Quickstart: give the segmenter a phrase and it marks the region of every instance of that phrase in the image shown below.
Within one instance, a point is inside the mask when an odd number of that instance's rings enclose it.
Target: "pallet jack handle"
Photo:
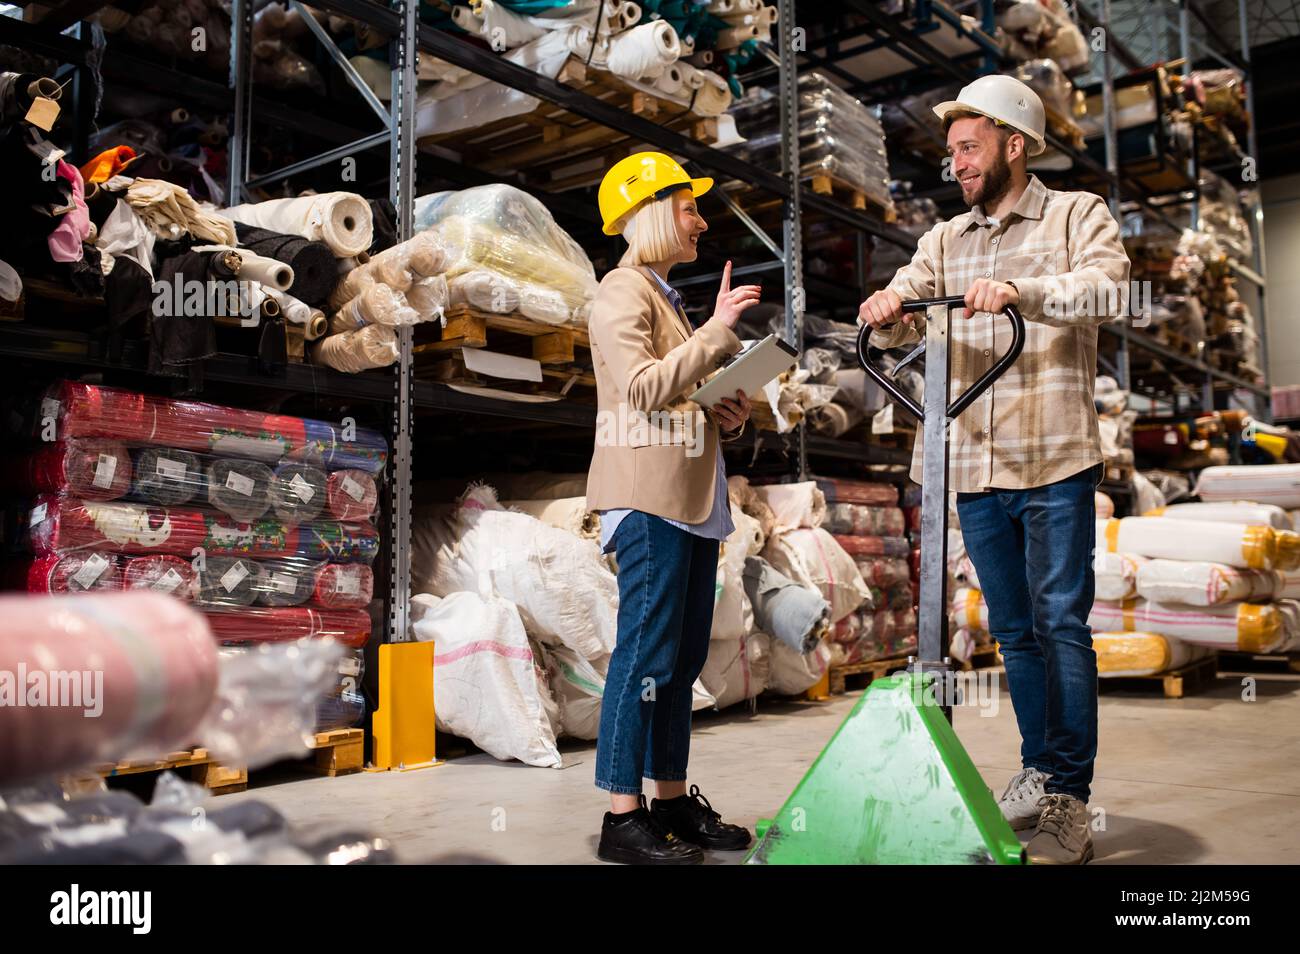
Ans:
[[[1002,313],[1012,324],[1013,337],[1010,347],[989,369],[964,392],[947,406],[946,417],[953,420],[972,403],[1018,359],[1025,341],[1025,325],[1022,317],[1014,306],[1008,304]],[[891,377],[875,364],[875,359],[884,352],[869,345],[870,326],[863,325],[859,332],[857,347],[860,364],[869,376],[890,396],[920,421],[924,423],[925,411],[916,400],[898,387]],[[965,307],[964,296],[950,296],[902,302],[902,309],[905,313],[924,311],[936,306],[946,306],[950,313],[957,307]],[[909,363],[925,349],[924,341],[900,362],[895,371]]]

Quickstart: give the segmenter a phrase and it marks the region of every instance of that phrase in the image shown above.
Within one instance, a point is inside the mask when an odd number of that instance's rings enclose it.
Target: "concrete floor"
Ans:
[[[1095,832],[1097,864],[1300,863],[1300,676],[1255,673],[1255,701],[1243,701],[1242,676],[1222,676],[1209,691],[1182,700],[1104,693],[1100,705],[1100,751],[1091,807],[1104,809],[1105,830]],[[343,826],[389,837],[403,862],[427,862],[454,854],[511,863],[592,864],[605,797],[592,786],[594,744],[564,744],[565,769],[542,769],[501,762],[482,754],[450,760],[438,767],[406,773],[367,773],[334,779],[312,778],[258,787],[221,801],[252,798],[268,801],[301,827]],[[756,715],[739,706],[720,713],[697,714],[692,745],[692,777],[730,821],[750,826],[779,807],[853,705],[858,692],[822,703],[762,701]],[[989,786],[999,793],[1018,768],[1018,737],[1008,695],[1000,693],[997,715],[984,716],[975,708],[957,708],[956,729]],[[739,863],[742,852],[712,854],[711,863]]]

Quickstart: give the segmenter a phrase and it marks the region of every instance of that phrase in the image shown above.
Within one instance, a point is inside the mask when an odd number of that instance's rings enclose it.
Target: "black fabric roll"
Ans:
[[[319,468],[303,462],[283,462],[275,468],[271,492],[272,506],[277,517],[287,525],[295,525],[314,518],[321,513],[327,498],[327,475]]]
[[[224,606],[251,606],[257,597],[257,582],[260,577],[260,568],[258,562],[246,557],[237,558],[214,556],[206,556],[200,576],[200,591],[196,601],[205,605]]]
[[[373,238],[371,247],[367,250],[369,255],[373,256],[392,247],[397,244],[397,235],[395,207],[389,199],[371,199],[367,200],[372,212]]]
[[[278,561],[268,560],[260,562],[255,590],[256,602],[266,606],[296,606],[307,602],[313,595],[317,573],[324,564],[299,560]],[[293,586],[289,588],[290,581]]]
[[[208,500],[211,504],[238,521],[247,522],[258,519],[266,513],[271,503],[270,492],[274,477],[270,467],[258,462],[234,459],[217,459],[207,467]],[[245,481],[251,481],[250,487]]]
[[[131,498],[164,506],[176,506],[193,500],[206,485],[205,468],[198,456],[187,451],[169,448],[140,448],[133,452],[133,482],[131,490]]]
[[[275,259],[291,266],[294,271],[294,282],[286,293],[314,307],[325,306],[338,278],[338,266],[336,258],[326,244],[291,235],[286,235],[236,222],[236,229],[240,247],[262,256]]]

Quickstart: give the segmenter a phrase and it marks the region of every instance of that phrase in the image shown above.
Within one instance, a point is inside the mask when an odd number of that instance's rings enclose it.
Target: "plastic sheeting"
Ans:
[[[1137,599],[1118,602],[1096,601],[1087,621],[1094,631],[1111,632],[1154,632],[1206,647],[1254,653],[1274,652],[1286,639],[1281,614],[1274,606],[1244,603],[1232,603],[1208,607],[1188,607]]]
[[[1204,468],[1197,481],[1196,492],[1205,502],[1244,501],[1274,505],[1286,509],[1300,508],[1300,464],[1242,466],[1215,466]]]
[[[1279,571],[1242,569],[1216,563],[1158,559],[1144,562],[1137,570],[1135,582],[1136,593],[1146,599],[1158,602],[1183,604],[1191,606],[1209,606],[1243,600],[1272,600],[1282,586]]]
[[[1184,666],[1209,654],[1212,650],[1156,633],[1137,632],[1127,633],[1093,632],[1092,639],[1097,659],[1098,675],[1103,678],[1153,675]]]
[[[1198,560],[1222,563],[1241,568],[1273,569],[1278,557],[1277,531],[1267,526],[1178,520],[1165,517],[1128,517],[1120,519],[1098,520],[1096,530],[1097,546],[1112,553],[1130,553],[1148,557],[1176,560]]]

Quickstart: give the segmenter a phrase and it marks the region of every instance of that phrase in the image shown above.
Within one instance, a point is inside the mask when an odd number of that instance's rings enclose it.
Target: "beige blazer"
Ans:
[[[719,428],[711,412],[684,398],[742,347],[737,335],[714,317],[693,331],[685,316],[674,309],[645,267],[616,267],[603,277],[590,313],[589,330],[597,389],[597,425],[594,451],[587,481],[587,505],[590,510],[629,508],[687,523],[701,523],[709,517],[713,505]]]

